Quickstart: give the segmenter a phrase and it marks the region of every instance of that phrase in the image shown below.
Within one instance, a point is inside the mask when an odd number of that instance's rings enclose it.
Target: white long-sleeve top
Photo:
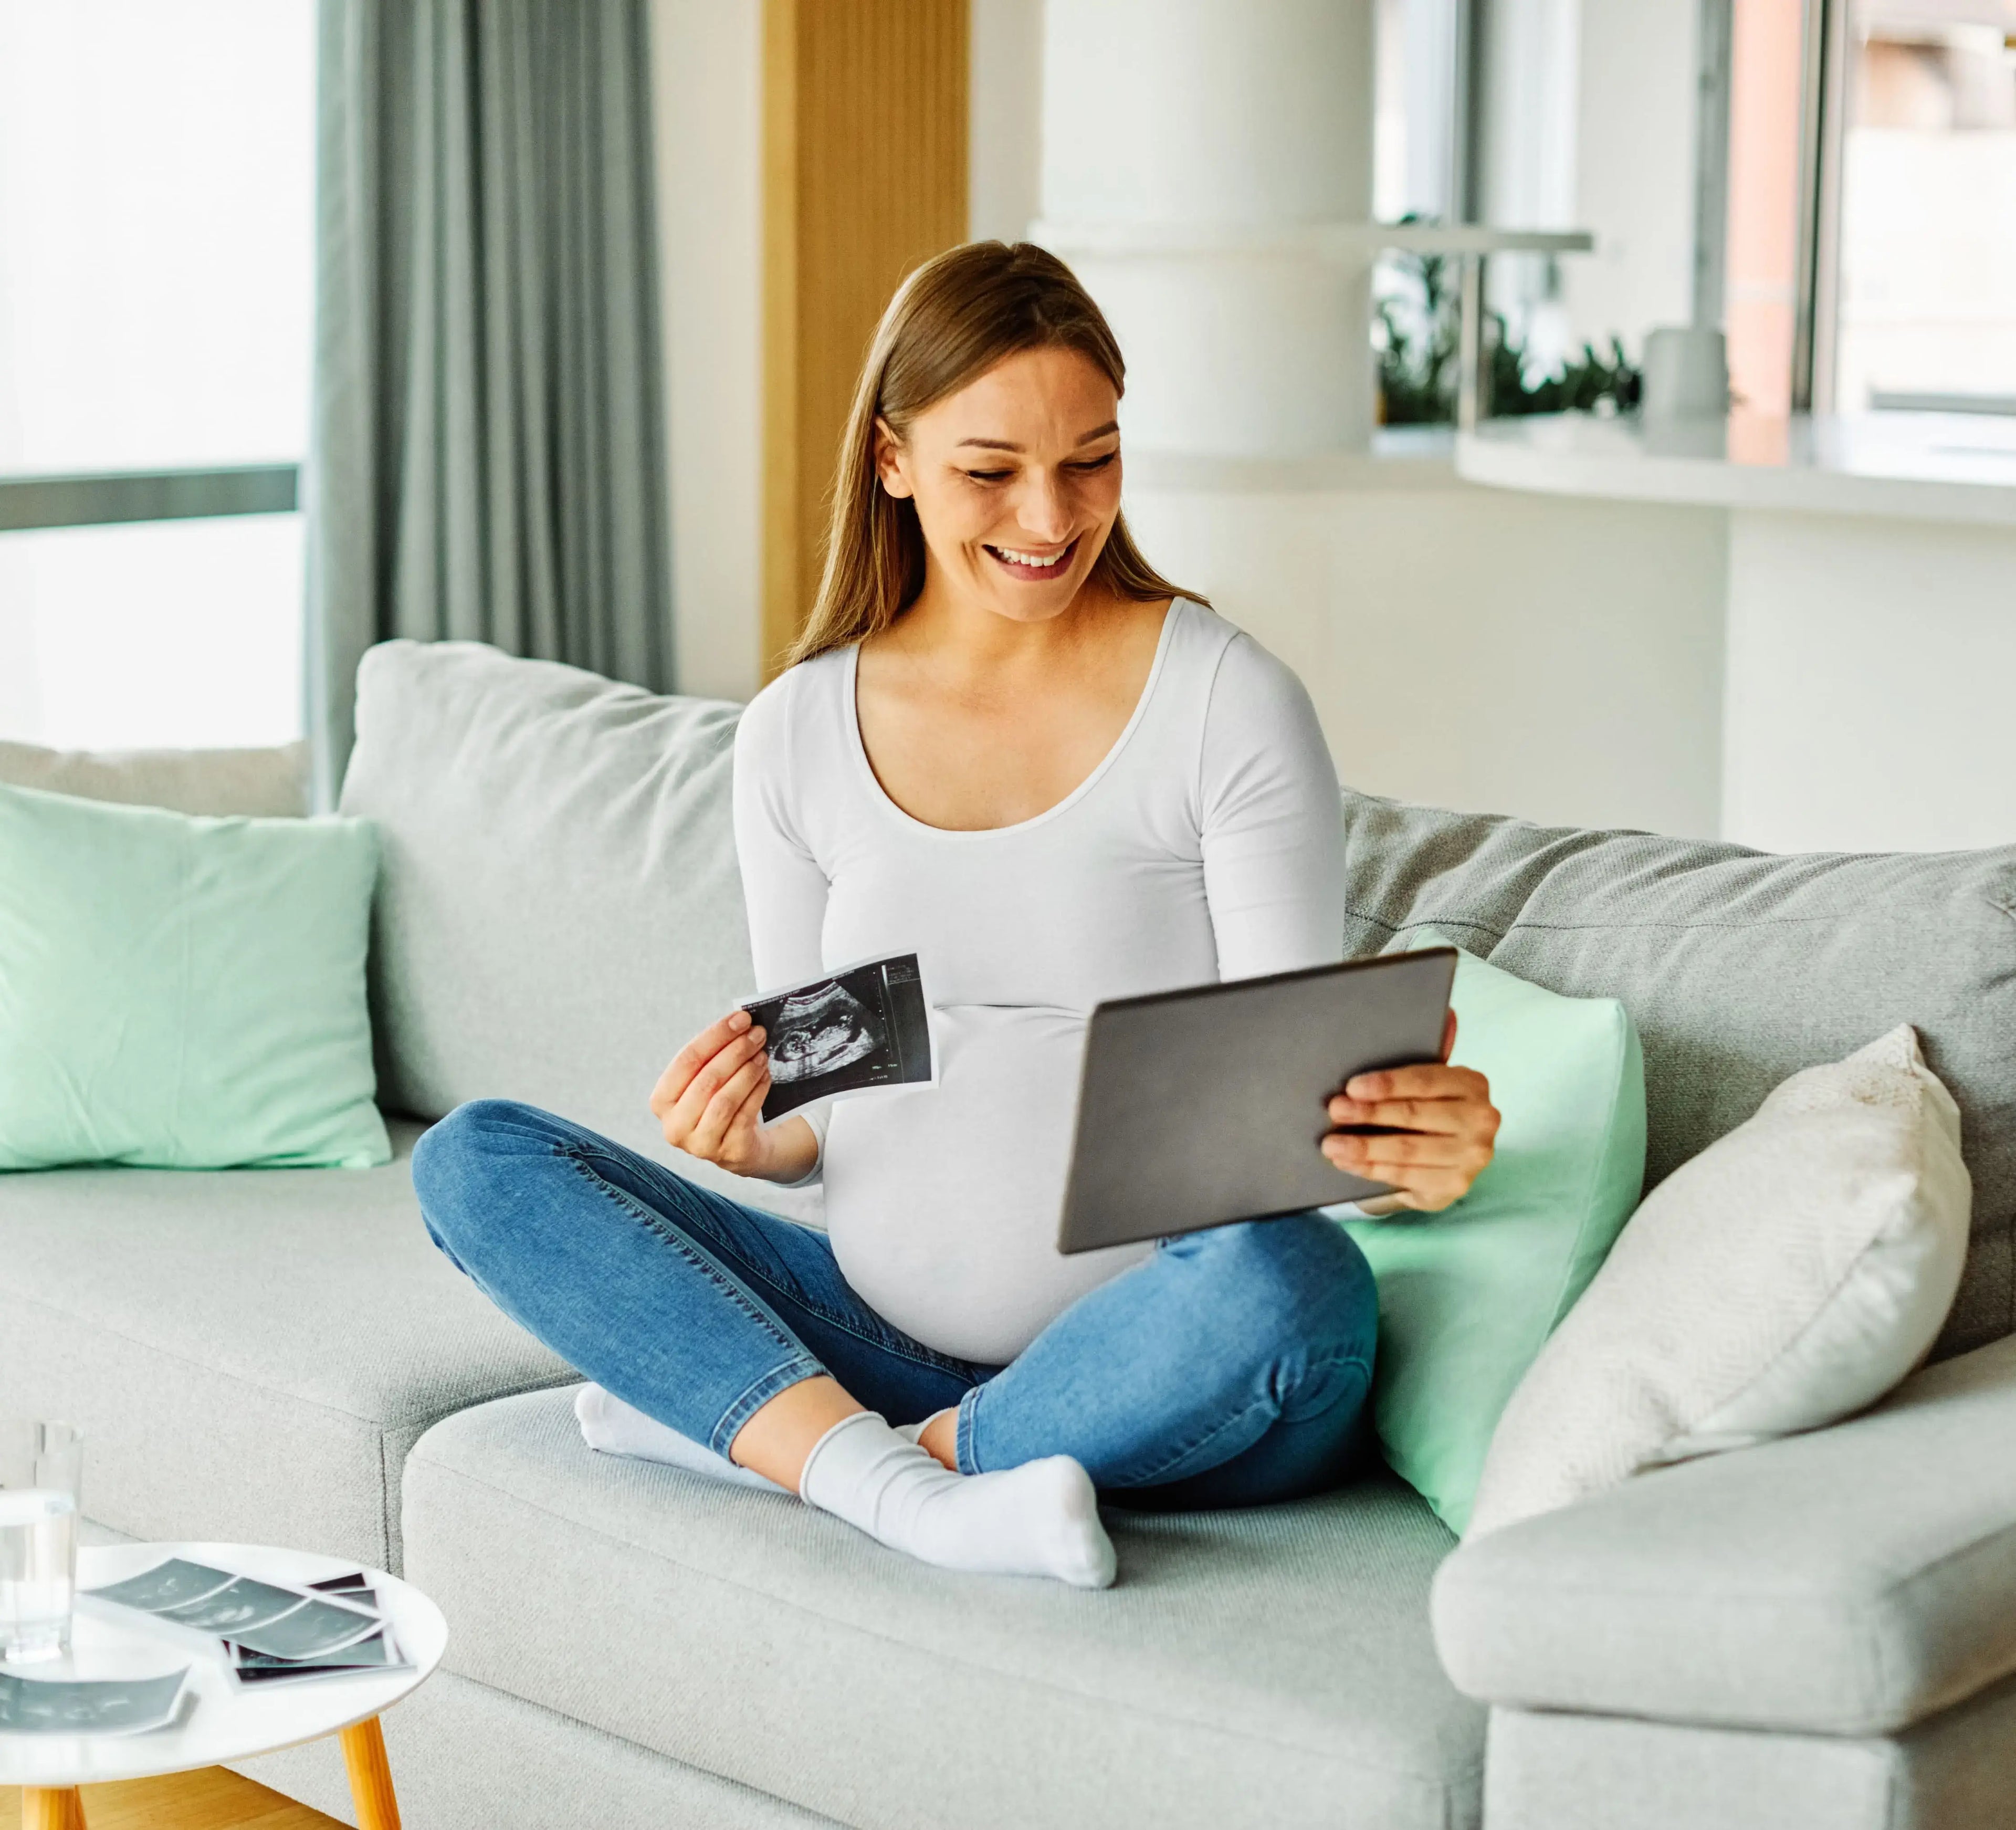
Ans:
[[[758,985],[777,989],[866,958],[915,951],[931,1009],[937,1084],[839,1099],[832,1106],[821,1158],[829,1235],[844,1275],[874,1310],[929,1346],[970,1360],[1005,1364],[1072,1301],[1147,1254],[1145,1244],[1066,1257],[1055,1248],[1086,1017],[1100,1000],[1308,967],[1341,956],[1343,834],[1335,773],[1307,693],[1289,669],[1208,609],[1179,599],[1167,615],[1148,680],[1131,720],[1104,759],[1072,794],[1037,817],[997,830],[949,831],[916,821],[888,798],[869,765],[855,712],[857,648],[834,650],[787,672],[750,703],[736,734],[734,825]]]

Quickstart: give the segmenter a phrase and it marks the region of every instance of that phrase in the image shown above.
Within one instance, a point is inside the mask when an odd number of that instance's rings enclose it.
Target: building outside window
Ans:
[[[2016,0],[1854,0],[1845,34],[1840,157],[1838,304],[1834,340],[1834,402],[1838,409],[1949,407],[2016,412]]]
[[[288,741],[301,733],[303,536],[292,474],[307,448],[312,344],[315,6],[308,0],[0,0],[0,738],[64,747],[232,746]],[[168,507],[175,518],[107,520]]]

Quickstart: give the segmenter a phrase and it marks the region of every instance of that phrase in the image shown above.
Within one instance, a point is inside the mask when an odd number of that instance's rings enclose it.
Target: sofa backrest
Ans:
[[[0,740],[0,782],[103,802],[156,806],[193,815],[299,816],[308,811],[308,751],[302,742],[268,748],[99,751],[56,749]]]
[[[1403,944],[1412,928],[1430,923],[1514,973],[1568,995],[1615,996],[1631,1011],[1643,1037],[1649,1107],[1647,1187],[1751,1115],[1771,1087],[1798,1069],[1844,1055],[1905,1021],[1918,1027],[1929,1060],[1960,1104],[1974,1194],[1974,1237],[1963,1286],[1937,1352],[1943,1357],[2016,1331],[2016,845],[1956,853],[1780,856],[1639,834],[1546,828],[1513,820],[1413,807],[1348,792],[1348,953],[1374,953]]]
[[[754,987],[730,821],[731,745],[739,708],[719,701],[651,694],[567,666],[511,658],[481,643],[391,641],[368,651],[358,671],[355,747],[344,782],[340,809],[380,827],[383,860],[373,916],[370,979],[382,1104],[427,1119],[477,1097],[514,1097],[556,1111],[663,1161],[671,1158],[647,1104],[657,1077],[680,1046]],[[816,1217],[817,1197],[743,1184],[681,1157],[686,1173],[802,1218]]]
[[[729,820],[733,705],[650,694],[570,668],[509,658],[480,644],[391,642],[369,651],[359,672],[357,741],[341,808],[380,823],[384,859],[373,924],[373,1001],[384,1102],[428,1119],[478,1096],[525,1098],[665,1158],[646,1097],[665,1061],[690,1035],[754,989]],[[2016,1330],[2016,847],[1957,854],[1782,856],[1642,834],[1572,830],[1407,806],[1346,791],[1350,955],[1384,951],[1430,923],[1516,974],[1567,994],[1616,996],[1629,1008],[1643,1037],[1650,1110],[1648,1186],[1748,1116],[1779,1080],[1910,1021],[1960,1106],[1975,1193],[1974,1249],[1940,1352],[1959,1352]],[[736,1192],[812,1218],[816,1198],[744,1185]]]

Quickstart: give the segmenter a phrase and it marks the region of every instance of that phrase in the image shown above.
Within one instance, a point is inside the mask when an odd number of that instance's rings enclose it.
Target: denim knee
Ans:
[[[1324,1357],[1371,1360],[1377,1335],[1378,1306],[1376,1284],[1365,1255],[1343,1227],[1323,1214],[1311,1212],[1231,1225],[1189,1237],[1201,1241],[1200,1256],[1229,1323],[1241,1328],[1260,1351],[1299,1350]]]
[[[502,1157],[522,1152],[528,1130],[537,1130],[545,1115],[536,1108],[509,1100],[482,1099],[463,1103],[424,1132],[415,1145],[410,1173],[426,1227],[437,1247],[459,1264],[451,1241],[465,1219],[474,1215],[494,1216],[495,1203],[466,1199],[473,1187],[488,1181],[488,1171]]]

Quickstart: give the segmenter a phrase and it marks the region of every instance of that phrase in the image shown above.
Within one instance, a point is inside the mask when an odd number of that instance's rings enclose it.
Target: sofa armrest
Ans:
[[[1438,1652],[1458,1689],[1491,1703],[1701,1724],[1861,1735],[1891,1733],[1957,1702],[2016,1670],[2016,1337],[1921,1371],[1877,1409],[1837,1427],[1639,1476],[1610,1493],[1469,1541],[1445,1560],[1435,1580],[1431,1609]]]

